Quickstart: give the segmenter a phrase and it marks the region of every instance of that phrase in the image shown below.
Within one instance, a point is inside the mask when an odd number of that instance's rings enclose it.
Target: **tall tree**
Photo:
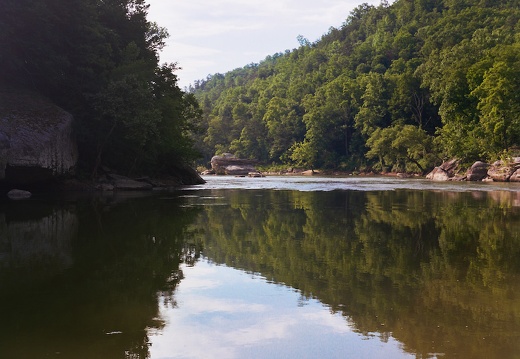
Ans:
[[[163,47],[168,34],[165,29],[147,20],[148,6],[144,0],[73,0],[64,2],[57,0],[4,0],[0,17],[0,68],[0,86],[26,89],[42,94],[72,113],[77,121],[81,165],[95,175],[100,164],[105,163],[122,172],[157,171],[165,169],[160,165],[167,153],[171,162],[193,160],[195,153],[191,148],[191,135],[200,115],[197,104],[192,95],[186,95],[177,87],[176,64],[158,66],[158,53]]]

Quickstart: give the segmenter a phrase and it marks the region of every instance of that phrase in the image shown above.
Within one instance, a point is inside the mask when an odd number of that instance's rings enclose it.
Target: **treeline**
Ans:
[[[493,160],[518,153],[520,142],[520,2],[516,0],[501,1],[473,0],[398,0],[390,6],[385,0],[377,7],[364,4],[353,10],[340,28],[332,28],[314,44],[299,35],[300,47],[267,57],[258,64],[251,64],[224,74],[216,74],[195,83],[190,90],[197,98],[204,112],[203,127],[207,134],[196,143],[207,161],[214,153],[231,152],[243,158],[253,158],[267,164],[288,164],[317,168],[386,170],[424,172],[446,158],[457,157],[464,162],[478,160]]]
[[[193,95],[184,93],[177,85],[176,64],[159,64],[158,54],[168,35],[167,30],[147,20],[148,5],[142,0],[3,0],[0,15],[0,85],[6,89],[30,91],[45,96],[74,115],[77,121],[81,168],[89,175],[95,175],[99,166],[103,164],[127,174],[132,173],[168,172],[177,165],[194,157],[191,135],[200,116],[200,110]]]

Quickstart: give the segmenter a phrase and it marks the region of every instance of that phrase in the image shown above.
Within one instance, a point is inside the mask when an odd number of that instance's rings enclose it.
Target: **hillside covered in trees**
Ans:
[[[176,64],[160,65],[158,53],[164,45],[167,30],[147,20],[148,5],[142,0],[3,0],[0,13],[0,85],[4,91],[31,93],[48,99],[72,114],[75,118],[80,158],[80,167],[85,176],[95,176],[101,164],[125,174],[154,173],[168,173],[177,170],[179,165],[194,158],[192,134],[201,115],[197,102],[192,94],[186,94],[177,86]]]
[[[476,160],[490,161],[518,154],[520,141],[520,2],[516,0],[493,1],[481,0],[398,0],[390,6],[385,0],[378,7],[362,4],[353,10],[340,28],[330,28],[329,32],[313,43],[300,36],[298,48],[269,56],[257,64],[251,64],[224,74],[215,74],[195,83],[190,90],[198,99],[204,113],[202,126],[206,134],[196,142],[207,162],[214,153],[231,152],[241,157],[255,159],[267,164],[287,164],[320,168],[424,172],[448,157],[456,157],[467,163]]]

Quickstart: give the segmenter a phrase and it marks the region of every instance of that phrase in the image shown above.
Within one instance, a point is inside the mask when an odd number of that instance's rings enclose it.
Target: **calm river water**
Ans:
[[[264,178],[206,177],[207,184],[169,192],[62,196],[36,194],[28,201],[0,201],[0,358],[125,358],[132,359],[209,358],[520,358],[520,185],[475,183],[433,183],[428,181],[381,178],[268,177]]]

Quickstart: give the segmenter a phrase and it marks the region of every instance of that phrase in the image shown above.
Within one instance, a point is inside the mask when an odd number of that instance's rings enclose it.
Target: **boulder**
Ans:
[[[490,165],[481,161],[476,161],[468,170],[466,174],[466,179],[469,181],[481,181],[488,176],[488,169]]]
[[[488,170],[488,176],[494,180],[492,181],[499,182],[508,182],[518,169],[520,169],[520,163],[516,162],[516,158],[512,163],[507,163],[503,161],[497,161],[492,164]],[[514,181],[516,181],[516,177],[515,175]]]
[[[303,175],[308,176],[312,176],[319,173],[318,172],[318,171],[311,170],[307,170],[300,173]]]
[[[455,175],[448,180],[450,181],[458,182],[457,181],[459,182],[468,180],[466,176],[455,174],[457,175]]]
[[[60,176],[72,173],[75,167],[78,155],[76,142],[73,133],[73,119],[72,115],[51,103],[33,94],[23,93],[12,93],[0,89],[0,181],[19,184],[34,183],[45,181]]]
[[[452,177],[456,174],[459,169],[459,160],[457,159],[452,159],[450,160],[445,162],[439,167],[443,170],[448,173],[449,176]]]
[[[258,178],[265,177],[265,175],[258,171],[254,172],[250,172],[249,171],[248,176],[254,178]]]
[[[459,169],[459,162],[456,158],[443,163],[440,167],[436,167],[428,174],[427,174],[426,178],[435,181],[448,181],[453,180],[457,173]],[[459,176],[457,179],[458,180],[464,179]]]
[[[224,174],[226,175],[245,176],[252,172],[257,172],[254,166],[255,162],[251,160],[243,159],[238,158],[231,154],[227,153],[219,156],[215,156],[211,159],[211,163],[212,169],[215,173],[220,175]]]
[[[520,169],[517,169],[511,176],[509,180],[511,182],[520,182]]]
[[[431,172],[427,174],[426,179],[429,179],[433,181],[449,181],[450,177],[448,173],[440,167],[435,167]]]
[[[196,185],[205,183],[205,182],[196,170],[190,166],[184,163],[180,163],[171,163],[168,165],[169,171],[169,177],[168,175],[169,183],[168,187],[183,185]]]

